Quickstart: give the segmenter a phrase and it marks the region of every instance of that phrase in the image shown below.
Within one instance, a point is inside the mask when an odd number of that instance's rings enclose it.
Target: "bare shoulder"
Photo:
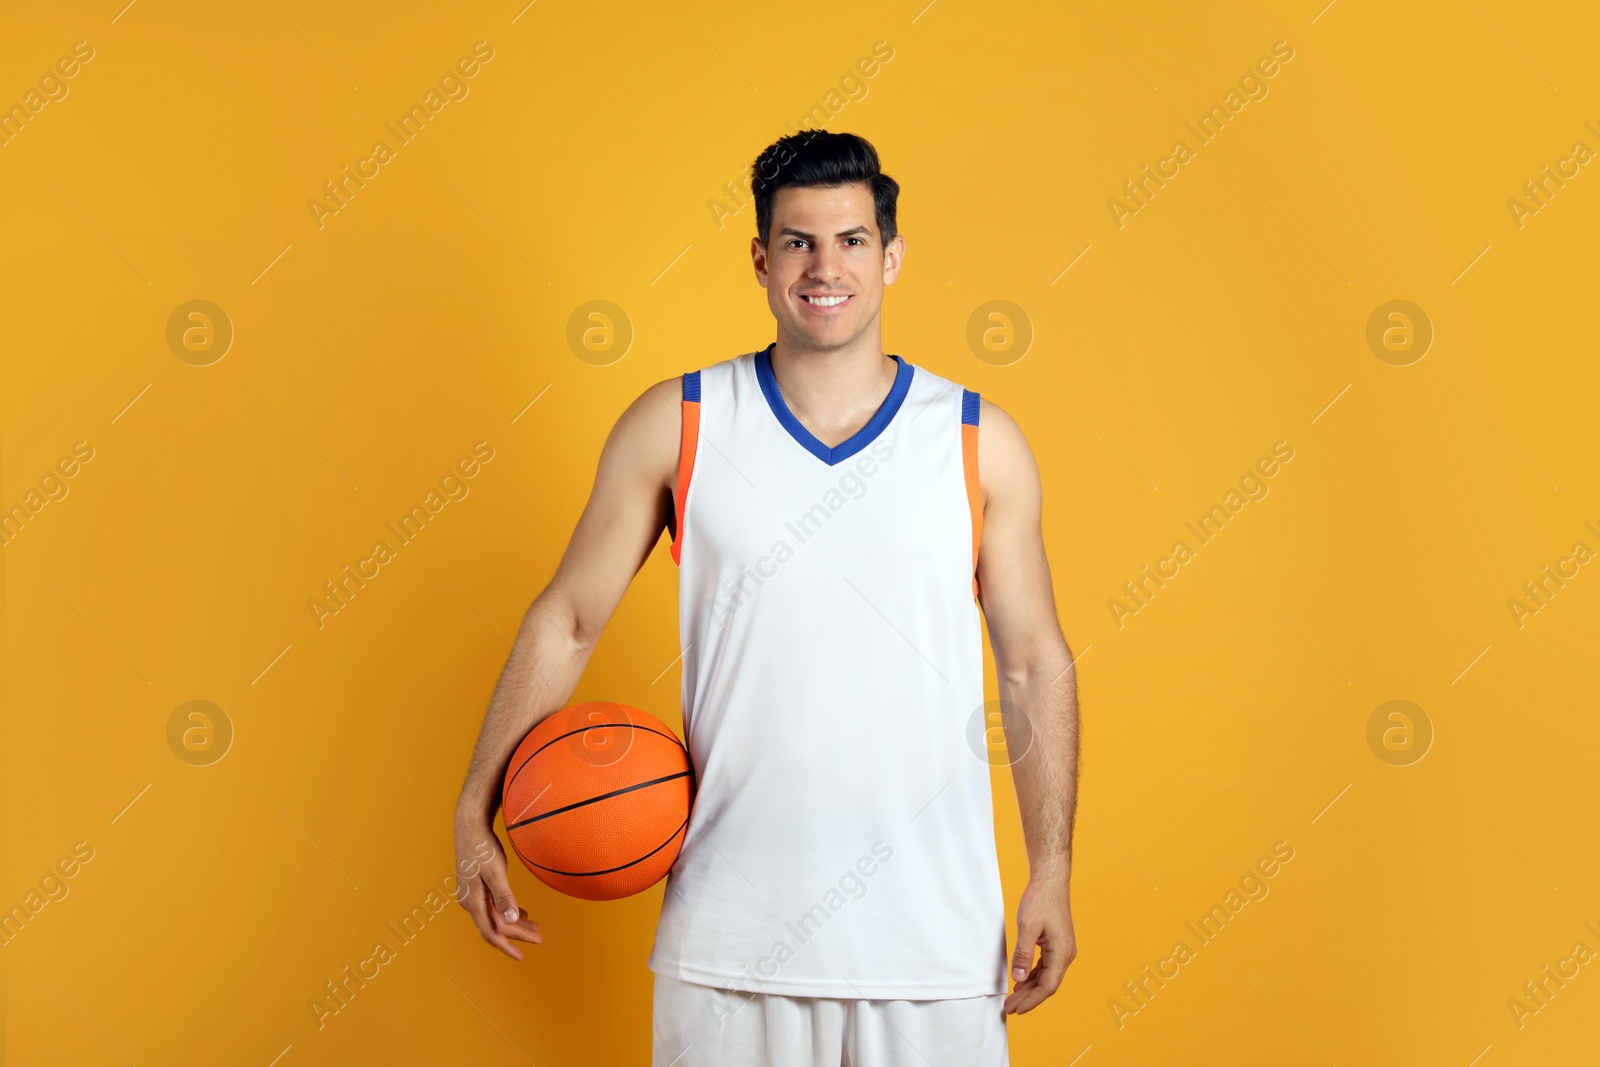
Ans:
[[[986,509],[993,501],[1025,503],[1038,498],[1041,490],[1038,470],[1031,448],[1021,427],[1005,410],[986,397],[980,397],[979,428],[979,479]]]
[[[602,458],[602,464],[610,463],[627,470],[636,478],[648,478],[651,482],[670,485],[677,466],[680,440],[682,383],[681,377],[673,377],[653,384],[640,393],[620,415],[608,438]]]

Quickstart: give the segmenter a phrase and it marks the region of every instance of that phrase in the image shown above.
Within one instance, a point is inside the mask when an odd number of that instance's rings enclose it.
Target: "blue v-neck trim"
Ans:
[[[823,462],[833,466],[859,452],[886,430],[908,393],[915,366],[896,355],[891,356],[899,364],[896,377],[886,398],[869,421],[848,439],[831,448],[820,441],[793,415],[782,395],[769,359],[775,342],[756,354],[755,363],[757,378],[770,409],[783,427],[795,440]]]

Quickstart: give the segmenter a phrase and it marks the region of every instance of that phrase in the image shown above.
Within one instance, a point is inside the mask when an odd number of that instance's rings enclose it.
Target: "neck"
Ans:
[[[882,350],[881,337],[873,333],[841,347],[822,349],[801,345],[780,336],[771,351],[771,365],[783,397],[792,412],[804,422],[832,426],[869,418],[885,400],[897,376],[899,364]]]

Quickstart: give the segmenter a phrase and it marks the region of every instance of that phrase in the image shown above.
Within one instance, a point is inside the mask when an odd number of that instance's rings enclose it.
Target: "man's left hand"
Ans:
[[[1017,947],[1011,962],[1014,989],[1004,1002],[1003,1014],[1021,1014],[1035,1008],[1053,994],[1061,984],[1066,969],[1076,956],[1076,943],[1069,898],[1069,877],[1061,876],[1031,879],[1020,900],[1017,918],[1018,928]],[[1036,947],[1041,951],[1038,962],[1033,961]]]

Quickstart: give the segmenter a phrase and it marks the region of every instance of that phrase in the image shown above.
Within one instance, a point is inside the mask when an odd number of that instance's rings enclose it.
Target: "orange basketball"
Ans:
[[[672,729],[645,711],[612,702],[587,702],[565,708],[538,723],[520,743],[508,767],[503,790],[503,817],[512,848],[525,865],[544,883],[568,895],[589,900],[616,899],[638,893],[663,879],[677,858],[686,833],[694,790],[692,766],[687,752]]]

